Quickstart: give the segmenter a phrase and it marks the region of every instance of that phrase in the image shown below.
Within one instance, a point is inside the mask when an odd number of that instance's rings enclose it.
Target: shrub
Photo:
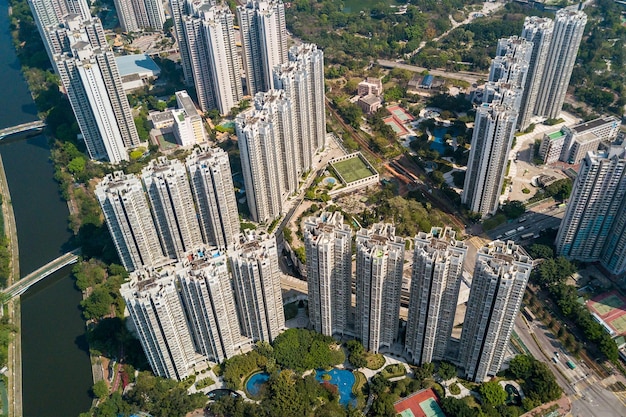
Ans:
[[[461,392],[461,390],[458,384],[454,383],[450,385],[449,390],[452,395],[459,395]]]

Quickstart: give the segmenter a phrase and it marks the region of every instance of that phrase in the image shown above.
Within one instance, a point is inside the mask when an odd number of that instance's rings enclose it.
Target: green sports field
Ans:
[[[361,159],[357,156],[343,161],[332,163],[332,166],[343,179],[346,183],[350,183],[357,180],[369,177],[375,175]]]

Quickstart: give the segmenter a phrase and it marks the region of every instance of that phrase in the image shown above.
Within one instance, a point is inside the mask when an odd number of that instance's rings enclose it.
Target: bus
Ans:
[[[524,308],[522,311],[523,314],[527,321],[531,322],[535,320],[535,316],[530,310],[528,307],[524,307]]]
[[[513,229],[511,230],[510,230],[504,233],[506,237],[507,236],[511,236],[515,234],[516,232],[517,234],[517,230]]]
[[[569,359],[566,363],[569,368],[573,370],[574,369],[576,368],[576,365],[570,360]]]
[[[532,233],[528,233],[521,235],[521,239],[529,239],[533,237],[534,237],[534,233],[530,232]]]

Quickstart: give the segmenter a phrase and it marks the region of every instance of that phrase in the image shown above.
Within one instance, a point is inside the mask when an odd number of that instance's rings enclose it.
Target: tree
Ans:
[[[508,219],[514,219],[518,218],[525,213],[526,209],[525,204],[520,201],[516,200],[512,200],[505,203],[502,207],[502,211]]]
[[[267,411],[270,416],[299,416],[303,414],[304,409],[304,405],[298,392],[295,387],[295,383],[292,371],[283,371],[271,376],[269,385],[268,394],[261,404]]]
[[[481,385],[478,390],[481,396],[483,403],[490,406],[494,407],[503,404],[507,400],[507,395],[505,391],[501,385],[496,381],[490,381],[482,384]]]
[[[430,362],[429,363],[425,363],[421,365],[423,366],[417,367],[414,371],[414,375],[417,380],[421,381],[427,378],[431,378],[433,376],[434,370],[434,364]]]
[[[355,340],[351,340],[347,342],[346,346],[349,352],[349,356],[348,359],[351,364],[356,368],[361,368],[367,366],[367,360],[365,356],[365,350],[363,346],[359,341]]]
[[[552,248],[546,245],[538,244],[532,244],[529,249],[529,253],[534,259],[541,258],[548,259],[554,257],[554,252]]]
[[[528,378],[531,374],[533,366],[532,357],[525,355],[516,355],[511,361],[509,365],[509,369],[517,379],[524,379]]]
[[[105,380],[100,380],[93,385],[92,390],[93,395],[94,395],[99,399],[103,399],[109,396],[109,389],[107,384]]]
[[[87,298],[80,303],[83,310],[84,317],[88,320],[101,318],[111,313],[111,306],[113,303],[113,298],[107,289],[103,287],[96,287],[93,291]]]
[[[437,372],[441,378],[445,381],[450,379],[456,376],[457,375],[457,371],[456,367],[452,364],[448,362],[442,361],[439,365]]]
[[[71,160],[68,165],[68,170],[73,174],[78,174],[83,172],[85,168],[86,162],[85,158],[81,155],[81,156],[76,157]]]

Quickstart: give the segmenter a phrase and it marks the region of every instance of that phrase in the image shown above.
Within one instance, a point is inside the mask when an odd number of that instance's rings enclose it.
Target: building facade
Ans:
[[[523,296],[532,268],[532,261],[523,250],[512,242],[495,241],[479,250],[476,257],[476,263],[461,337],[459,363],[468,379],[481,383],[488,375],[493,376],[500,370],[514,326],[514,322],[519,312]]]
[[[248,0],[246,4],[237,7],[237,16],[239,24],[241,37],[243,66],[246,74],[247,88],[247,94],[253,96],[260,92],[265,92],[273,88],[273,69],[287,61],[287,35],[285,21],[284,4],[279,0],[262,1],[254,0]]]
[[[187,55],[185,59],[189,62],[183,62],[183,68],[187,65],[197,92],[200,107],[203,112],[216,109],[223,115],[230,113],[231,109],[237,106],[243,95],[240,67],[236,46],[233,15],[228,7],[224,5],[213,5],[209,2],[205,3],[200,2],[190,10],[181,9],[180,25],[185,41],[180,46],[181,50],[185,45]]]
[[[601,261],[610,272],[617,275],[625,272],[624,263],[625,258],[623,229],[624,225],[624,210],[626,206],[626,156],[623,149],[612,148],[608,151],[590,152],[581,163],[578,175],[574,183],[568,206],[557,235],[556,242],[557,253],[570,259],[575,259],[585,262]]]
[[[562,9],[556,12],[552,36],[539,89],[539,95],[535,104],[534,114],[550,118],[557,118],[561,111],[575,62],[577,54],[587,20],[586,14],[582,10]]]
[[[528,70],[519,112],[518,125],[519,130],[524,130],[530,125],[531,117],[533,116],[539,95],[542,83],[542,79],[548,55],[554,28],[554,21],[551,19],[532,16],[525,18],[524,25],[521,37],[532,43],[532,51],[529,63]]]
[[[110,233],[123,266],[130,272],[144,267],[151,267],[164,263],[165,257],[143,188],[139,179],[133,175],[126,175],[119,171],[105,177],[96,187],[95,193],[103,212]]]
[[[506,88],[499,88],[494,91],[493,100],[489,103],[483,103],[476,111],[475,122],[467,171],[462,196],[462,202],[475,212],[480,213],[483,217],[495,213],[499,206],[499,199],[502,191],[509,152],[511,148],[514,135],[518,112],[515,106],[520,95],[520,90],[510,90]]]
[[[177,270],[176,274],[180,285],[182,300],[189,319],[191,331],[198,352],[214,362],[221,362],[225,359],[235,355],[240,344],[246,340],[241,335],[230,275],[228,271],[227,259],[225,255],[215,253],[209,256],[197,257],[190,262],[188,267]]]
[[[296,155],[296,169],[299,176],[311,169],[313,162],[314,155],[325,146],[326,123],[325,118],[325,98],[323,60],[323,52],[312,44],[305,44],[290,48],[288,56],[289,62],[275,68],[274,73],[274,87],[284,90],[287,98],[291,100],[296,123],[294,127],[293,135],[294,151]]]
[[[125,32],[133,32],[145,29],[162,30],[165,17],[162,0],[114,0],[114,3],[122,30]]]
[[[348,330],[348,324],[351,312],[352,276],[351,228],[344,223],[343,215],[338,211],[333,213],[327,212],[322,212],[319,217],[311,217],[306,220],[304,226],[304,243],[307,262],[308,304],[310,326],[316,331],[328,336],[345,334]]]
[[[356,260],[356,298],[355,327],[356,337],[360,339],[367,350],[376,353],[385,348],[390,348],[397,338],[399,321],[400,293],[401,289],[405,246],[404,239],[395,236],[395,228],[390,224],[379,223],[368,229],[362,229],[357,233],[356,240],[357,251]]]
[[[178,143],[182,146],[189,146],[206,142],[207,137],[202,118],[195,106],[191,98],[186,91],[182,90],[175,93],[176,97],[177,105],[178,110],[172,111],[174,122],[174,133]]]
[[[229,251],[229,256],[234,285],[239,318],[243,335],[255,341],[272,342],[285,327],[280,278],[281,272],[278,263],[278,251],[276,241],[273,235],[252,232],[239,235],[237,243]]]
[[[143,169],[141,177],[152,209],[159,236],[166,256],[172,259],[179,259],[184,257],[196,248],[202,245],[203,241],[194,207],[194,202],[192,194],[184,164],[177,160],[160,157],[150,162],[148,166]]]
[[[283,213],[284,193],[285,187],[283,183],[284,176],[280,169],[281,136],[278,127],[272,123],[272,118],[264,111],[251,110],[237,116],[235,123],[235,128],[237,135],[241,158],[242,170],[246,192],[247,203],[253,220],[260,223],[268,223],[279,217]]]
[[[193,150],[191,155],[185,160],[190,180],[203,240],[206,244],[215,246],[223,250],[235,242],[240,230],[239,217],[229,161],[227,153],[219,148],[200,147]]]
[[[405,350],[412,359],[413,363],[420,365],[435,361],[439,361],[445,358],[448,344],[451,336],[462,277],[463,263],[467,253],[467,248],[464,243],[455,239],[455,232],[450,229],[433,228],[430,233],[420,232],[415,238],[409,308],[406,337]]]
[[[202,360],[196,352],[189,325],[186,319],[183,304],[176,286],[175,275],[158,276],[145,271],[139,271],[132,275],[129,282],[122,284],[120,292],[126,304],[128,311],[145,354],[154,373],[159,376],[181,380],[194,373],[194,367],[196,363]]]
[[[58,29],[55,33],[59,50],[55,51],[54,60],[56,68],[75,115],[89,154],[92,159],[105,159],[112,163],[128,160],[127,148],[137,147],[140,142],[113,52],[106,43],[103,29],[99,19],[84,20],[78,16],[70,16],[64,23],[64,28]]]
[[[57,29],[60,24],[65,20],[65,16],[69,14],[76,15],[82,20],[88,20],[92,19],[89,7],[87,0],[28,0],[28,4],[30,8],[36,25],[51,63],[54,67],[54,54],[58,53],[51,44],[50,31]]]

